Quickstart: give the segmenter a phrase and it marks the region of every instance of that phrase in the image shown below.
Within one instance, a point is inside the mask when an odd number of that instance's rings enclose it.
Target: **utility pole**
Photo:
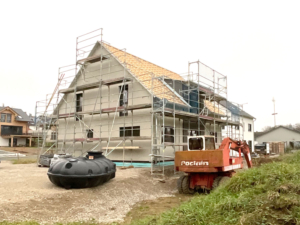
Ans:
[[[276,115],[279,114],[275,112],[275,100],[273,96],[273,101],[272,99],[274,106],[274,113],[271,115],[274,115],[274,127],[276,127]]]

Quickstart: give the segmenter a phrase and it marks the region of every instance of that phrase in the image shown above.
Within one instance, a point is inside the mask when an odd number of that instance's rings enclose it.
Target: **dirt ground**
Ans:
[[[8,151],[14,153],[19,153],[24,154],[28,156],[34,156],[38,155],[39,151],[39,148],[21,147],[0,147],[1,151],[2,150]]]
[[[77,189],[67,190],[57,187],[51,183],[46,175],[48,168],[42,168],[38,167],[34,164],[29,164],[25,165],[21,164],[15,165],[8,161],[3,161],[0,165],[0,220],[17,221],[21,221],[32,220],[43,223],[86,221],[92,220],[101,223],[121,222],[134,205],[135,211],[143,212],[143,205],[147,205],[146,210],[152,199],[154,205],[158,203],[157,198],[174,196],[177,192],[176,185],[176,177],[167,177],[166,182],[162,183],[150,175],[149,168],[133,168],[125,170],[117,170],[116,177],[105,184],[94,188],[84,189]],[[156,207],[155,211],[169,209],[168,206],[175,206],[181,202],[181,197],[165,199],[161,210]],[[132,217],[129,212],[126,218],[127,222],[134,218],[140,218],[136,212]]]

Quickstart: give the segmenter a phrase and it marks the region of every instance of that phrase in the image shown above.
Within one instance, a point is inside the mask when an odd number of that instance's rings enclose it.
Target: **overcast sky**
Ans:
[[[300,123],[300,105],[298,101],[299,92],[300,24],[299,1],[173,1],[112,1],[102,0],[68,1],[36,1],[21,1],[1,1],[0,74],[0,104],[21,108],[28,113],[34,114],[36,101],[44,99],[46,94],[53,92],[57,79],[57,72],[59,67],[75,63],[75,45],[77,36],[99,28],[104,28],[104,40],[119,48],[126,48],[128,52],[168,69],[178,73],[185,73],[188,69],[188,61],[194,61],[199,60],[225,75],[228,76],[228,100],[239,103],[247,103],[244,107],[245,111],[256,117],[255,131],[259,131],[263,126],[274,126],[272,97],[276,98],[277,124]]]

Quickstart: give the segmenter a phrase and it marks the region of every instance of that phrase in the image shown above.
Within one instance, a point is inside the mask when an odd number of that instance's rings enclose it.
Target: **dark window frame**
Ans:
[[[57,132],[56,131],[52,131],[51,134],[51,140],[56,140],[57,138]]]
[[[83,93],[76,93],[76,112],[82,112],[83,106]]]
[[[86,130],[87,134],[87,138],[93,138],[93,133],[94,135],[93,129],[88,129]]]
[[[252,132],[252,124],[248,124],[248,132]]]
[[[129,89],[128,84],[124,84],[126,85],[119,86],[119,91],[120,97],[119,102],[119,106],[123,106],[123,91],[126,90],[127,92],[127,98],[129,95]],[[119,116],[128,116],[128,111],[126,112],[121,112],[123,111],[119,112]],[[121,91],[121,95],[120,93]]]
[[[5,113],[1,113],[0,123],[1,122],[6,122],[6,114]],[[3,120],[3,118],[4,118],[4,119]]]
[[[163,128],[161,132],[162,138],[161,142],[163,143],[166,142],[171,143],[175,143],[175,132],[174,127],[170,126],[164,126],[164,134],[163,132]],[[169,129],[171,130],[166,130]]]
[[[12,114],[8,113],[6,115],[6,121],[7,123],[11,123],[12,119]],[[8,119],[9,117],[9,121]]]
[[[3,123],[7,122],[5,123],[11,123],[12,121],[12,114],[10,113],[1,113],[0,120],[0,122],[5,122]]]
[[[120,137],[124,137],[125,135],[125,137],[140,136],[140,126],[131,126],[129,127],[120,127],[119,129],[119,133]],[[125,134],[124,132],[124,128],[125,128]]]
[[[23,133],[23,126],[13,126],[5,125],[1,125],[1,135],[22,135]]]

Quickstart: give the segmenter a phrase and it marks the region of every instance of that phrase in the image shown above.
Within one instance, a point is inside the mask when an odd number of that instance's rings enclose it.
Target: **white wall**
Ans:
[[[248,145],[250,140],[252,143],[252,153],[254,150],[254,123],[253,119],[248,118],[244,117],[242,119],[241,117],[241,121],[244,125],[244,129],[243,127],[244,133],[243,132],[244,136],[243,139],[247,141]],[[248,130],[248,125],[250,124],[251,126],[251,131]]]
[[[290,130],[280,127],[279,128],[272,131],[261,136],[256,138],[256,140],[258,143],[267,142],[282,142],[280,141],[287,142],[293,142],[300,141],[300,133],[294,132]]]
[[[9,146],[9,139],[2,138],[0,135],[0,146],[7,147]]]

